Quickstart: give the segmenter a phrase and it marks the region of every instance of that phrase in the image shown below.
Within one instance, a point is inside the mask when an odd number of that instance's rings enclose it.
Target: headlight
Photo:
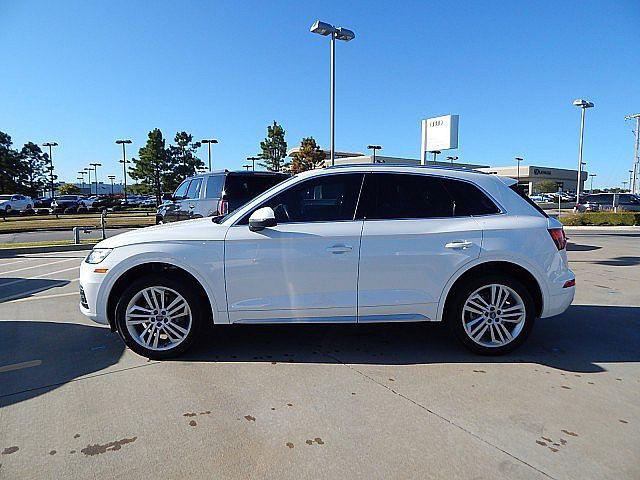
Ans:
[[[90,254],[86,258],[85,262],[91,264],[96,264],[100,263],[111,253],[112,249],[102,248],[97,248],[92,250]]]

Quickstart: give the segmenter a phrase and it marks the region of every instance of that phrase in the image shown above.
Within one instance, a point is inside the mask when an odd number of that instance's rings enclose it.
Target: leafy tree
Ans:
[[[76,195],[81,193],[81,192],[80,188],[75,185],[71,183],[65,183],[58,188],[59,193],[62,195]]]
[[[260,157],[264,160],[259,164],[268,170],[278,172],[286,169],[289,165],[283,160],[286,158],[287,144],[285,138],[285,131],[275,120],[272,125],[267,127],[267,136],[264,141],[260,142],[260,147],[262,151]]]
[[[181,181],[190,176],[195,175],[199,169],[204,168],[204,164],[201,159],[197,157],[196,153],[201,144],[200,142],[193,142],[193,136],[184,131],[177,132],[174,138],[175,145],[170,145],[167,149],[167,157],[170,168],[163,176],[163,183],[166,191],[172,191],[178,186]]]
[[[538,192],[543,193],[554,193],[558,191],[558,187],[555,181],[550,180],[546,180],[535,184],[535,187]]]
[[[133,159],[133,166],[129,170],[129,174],[133,179],[143,181],[140,185],[144,187],[145,193],[155,192],[156,200],[159,201],[161,196],[163,180],[169,175],[173,173],[162,133],[157,127],[149,132],[147,142],[145,146],[139,149],[139,159]]]
[[[47,182],[46,173],[46,169],[48,161],[48,154],[42,152],[41,148],[36,144],[32,142],[28,142],[21,148],[20,156],[22,160],[25,179],[27,186],[27,191],[30,196],[35,197],[39,189],[43,187]]]
[[[291,173],[295,174],[320,167],[324,165],[325,155],[318,145],[313,137],[307,137],[302,139],[300,146],[299,151],[292,154],[292,160],[288,168]]]
[[[16,180],[20,177],[22,169],[19,152],[13,149],[11,136],[1,131],[0,132],[0,193],[12,193],[18,190],[19,185]]]

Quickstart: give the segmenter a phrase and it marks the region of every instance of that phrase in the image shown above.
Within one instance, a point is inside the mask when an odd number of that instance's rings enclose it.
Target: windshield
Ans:
[[[76,200],[77,197],[76,196],[68,195],[64,195],[59,197],[58,196],[58,200]]]

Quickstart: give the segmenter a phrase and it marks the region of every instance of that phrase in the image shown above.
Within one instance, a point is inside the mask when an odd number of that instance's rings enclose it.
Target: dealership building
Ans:
[[[528,165],[530,166],[523,165],[519,166],[491,167],[476,168],[483,172],[512,178],[518,180],[519,185],[523,186],[525,190],[529,195],[538,192],[537,185],[543,182],[554,182],[562,191],[571,192],[576,192],[578,174],[576,170]],[[588,172],[582,170],[581,175],[581,191],[584,191],[584,184],[588,177]]]

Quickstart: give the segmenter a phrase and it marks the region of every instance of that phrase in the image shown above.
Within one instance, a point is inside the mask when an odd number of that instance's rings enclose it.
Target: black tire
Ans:
[[[535,305],[531,294],[525,286],[515,278],[507,274],[485,274],[472,278],[457,286],[447,306],[446,321],[453,332],[465,347],[476,354],[485,355],[500,355],[510,352],[520,346],[526,339],[532,330],[535,320]],[[510,342],[499,346],[485,346],[473,340],[466,331],[463,318],[463,310],[468,298],[476,291],[492,284],[503,285],[513,290],[521,299],[525,309],[524,322],[517,334]],[[503,324],[509,328],[510,324]],[[490,323],[496,320],[489,320]],[[492,334],[491,329],[495,327],[489,327]]]
[[[82,214],[88,213],[88,209],[86,207],[82,206],[81,206],[77,208],[77,212],[75,213]]]
[[[68,207],[64,209],[63,213],[66,214],[74,214],[77,212],[77,208],[75,207]]]
[[[115,319],[117,328],[120,335],[129,348],[140,355],[151,359],[158,360],[175,357],[187,351],[193,344],[207,317],[202,305],[206,304],[200,297],[196,288],[182,277],[171,278],[164,274],[148,274],[136,280],[121,294],[115,310]],[[191,312],[191,326],[185,338],[174,347],[166,350],[156,350],[145,347],[136,341],[127,328],[125,314],[130,301],[140,292],[149,287],[165,287],[173,290],[181,295],[187,303]]]

